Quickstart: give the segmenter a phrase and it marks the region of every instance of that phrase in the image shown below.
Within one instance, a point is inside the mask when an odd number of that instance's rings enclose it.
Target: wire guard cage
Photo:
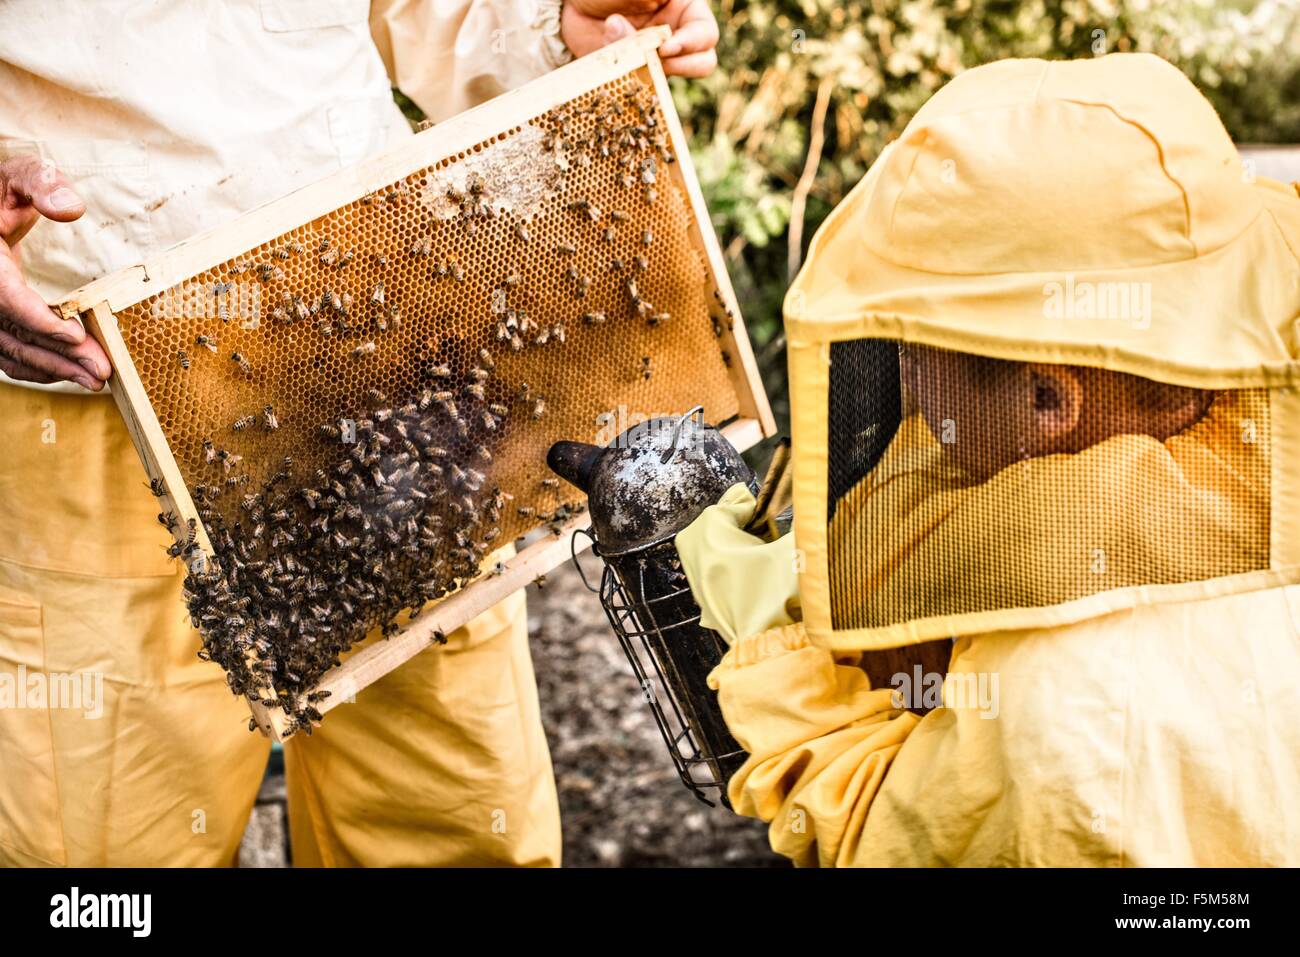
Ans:
[[[717,800],[730,809],[726,783],[748,756],[728,731],[707,677],[728,649],[716,631],[700,626],[700,613],[671,539],[614,555],[604,553],[590,530],[582,530],[574,535],[584,534],[593,541],[593,550],[604,562],[599,589],[590,584],[574,553],[573,560],[589,590],[596,592],[632,669],[682,781],[699,800],[712,807]]]

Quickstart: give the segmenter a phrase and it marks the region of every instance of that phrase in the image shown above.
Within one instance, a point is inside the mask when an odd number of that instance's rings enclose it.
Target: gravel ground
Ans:
[[[544,587],[529,586],[529,628],[540,693],[543,720],[550,744],[561,804],[565,866],[781,866],[783,861],[768,850],[765,825],[700,803],[680,782],[658,730],[596,596],[587,591],[570,563],[550,574]],[[266,781],[241,848],[241,866],[266,867],[285,866],[284,778],[272,774]],[[593,583],[597,578],[598,560],[588,554],[582,560]]]

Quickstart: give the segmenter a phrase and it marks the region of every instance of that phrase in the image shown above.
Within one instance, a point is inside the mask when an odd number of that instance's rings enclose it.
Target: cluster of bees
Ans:
[[[451,356],[421,358],[417,386],[407,394],[389,397],[375,388],[345,404],[356,413],[314,426],[309,453],[326,466],[309,469],[286,456],[267,480],[255,482],[241,455],[225,447],[222,436],[206,437],[201,458],[208,473],[189,490],[213,548],[211,559],[200,557],[193,520],[184,528],[170,512],[158,517],[178,537],[171,554],[187,562],[186,597],[192,621],[203,637],[201,657],[221,664],[233,692],[286,712],[291,730],[310,732],[321,716],[319,679],[372,630],[393,634],[400,614],[441,598],[480,574],[484,557],[500,545],[503,523],[562,526],[576,507],[560,504],[559,480],[545,478],[542,489],[523,489],[519,502],[492,480],[492,466],[511,430],[547,415],[547,398],[497,372],[511,355],[529,347],[563,343],[580,327],[639,319],[652,328],[671,319],[644,297],[639,281],[651,269],[652,229],[633,226],[628,209],[601,209],[587,199],[557,202],[550,215],[562,217],[565,230],[592,230],[551,246],[535,241],[531,224],[497,210],[482,175],[473,174],[438,197],[454,214],[428,225],[435,233],[401,249],[356,251],[326,237],[289,241],[228,267],[230,276],[251,275],[274,290],[267,336],[280,326],[312,322],[323,337],[348,340],[345,347],[358,362],[377,353],[383,335],[403,326],[402,310],[381,277],[391,264],[419,265],[421,282],[467,283],[467,267],[452,255],[434,255],[440,229],[456,231],[457,243],[482,242],[488,230],[513,240],[516,255],[545,262],[555,279],[550,296],[572,302],[571,321],[538,322],[521,299],[521,274],[514,266],[492,281],[486,305],[466,296],[463,313],[481,315],[477,342]],[[601,93],[546,115],[544,145],[563,167],[583,169],[598,161],[611,164],[627,206],[656,203],[662,166],[675,161],[658,117],[658,99],[642,86],[621,94]],[[175,357],[185,371],[204,349],[248,379],[255,372],[249,358],[210,330],[195,335]],[[251,457],[248,441],[282,428],[273,404],[247,409],[228,426]],[[372,213],[423,207],[417,190],[404,183],[360,200]],[[609,282],[626,309],[612,314],[588,304],[594,284]],[[325,278],[310,295],[285,273]],[[364,287],[344,288],[359,262],[366,263]],[[576,254],[579,237],[598,250],[595,264]],[[651,356],[640,356],[634,377],[651,377]]]
[[[500,528],[512,498],[489,481],[488,469],[515,413],[532,416],[532,396],[518,393],[510,399],[488,393],[480,364],[463,377],[459,389],[426,387],[411,402],[393,408],[382,393],[372,391],[363,417],[320,424],[321,439],[344,450],[334,467],[305,473],[288,457],[268,480],[252,489],[238,457],[208,441],[213,480],[190,489],[216,555],[213,561],[190,561],[186,598],[191,618],[203,637],[202,657],[224,667],[232,691],[287,713],[291,730],[311,731],[322,692],[312,690],[321,676],[373,627],[392,634],[399,613],[437,599],[478,574],[485,556],[499,545]],[[187,560],[197,556],[193,522],[172,553]],[[252,429],[254,417],[270,429],[275,413],[269,406],[259,417],[245,416],[231,425],[234,430]],[[237,500],[236,518],[229,518],[222,498]],[[569,516],[561,505],[547,518],[557,524]],[[158,520],[174,532],[176,517],[166,512]],[[451,370],[442,369],[441,384],[450,386]]]

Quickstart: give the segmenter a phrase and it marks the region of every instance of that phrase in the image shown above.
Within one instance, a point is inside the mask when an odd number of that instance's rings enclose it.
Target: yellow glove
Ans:
[[[701,626],[717,631],[730,645],[745,637],[801,620],[793,532],[769,543],[743,530],[755,511],[756,500],[744,484],[737,483],[676,537],[676,546],[695,598],[701,609]]]

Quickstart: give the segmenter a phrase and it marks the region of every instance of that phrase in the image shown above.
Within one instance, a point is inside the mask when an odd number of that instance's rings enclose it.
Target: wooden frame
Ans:
[[[149,476],[163,484],[162,506],[179,516],[178,535],[185,536],[189,518],[197,521],[196,541],[204,557],[213,556],[211,544],[118,327],[115,315],[230,259],[423,168],[468,149],[515,123],[520,115],[536,115],[637,70],[646,69],[663,108],[674,151],[683,161],[672,164],[670,174],[687,197],[693,220],[690,239],[703,254],[711,281],[733,322],[721,331],[722,348],[730,355],[729,374],[741,414],[722,431],[739,450],[775,433],[775,424],[729,278],[689,156],[686,139],[672,106],[671,92],[655,51],[671,33],[665,26],[645,30],[415,136],[396,149],[306,187],[250,213],[231,224],[197,236],[141,264],[96,281],[67,295],[53,306],[66,318],[80,318],[106,351],[113,365],[111,391]],[[549,534],[523,549],[496,574],[479,579],[413,617],[407,627],[393,637],[365,645],[325,676],[316,688],[332,692],[316,706],[323,712],[354,697],[356,693],[515,591],[564,561],[575,546],[570,537],[585,520],[572,518],[558,536]],[[286,737],[285,713],[249,701],[259,728],[276,741]]]

